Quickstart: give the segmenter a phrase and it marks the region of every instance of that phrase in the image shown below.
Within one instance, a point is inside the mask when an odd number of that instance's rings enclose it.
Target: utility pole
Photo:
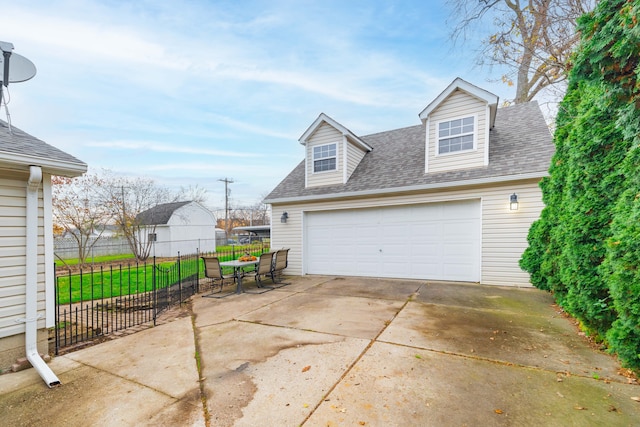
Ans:
[[[221,179],[217,180],[225,183],[225,229],[226,237],[228,240],[230,231],[229,222],[229,195],[228,184],[234,183],[233,179],[225,178]]]

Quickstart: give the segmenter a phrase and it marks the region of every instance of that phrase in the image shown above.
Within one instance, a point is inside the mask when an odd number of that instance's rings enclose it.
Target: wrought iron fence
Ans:
[[[63,349],[100,338],[136,326],[152,322],[155,326],[158,315],[169,307],[183,302],[193,295],[204,290],[200,288],[200,280],[204,275],[204,269],[200,257],[201,253],[183,256],[179,255],[175,260],[161,262],[155,258],[150,262],[104,267],[89,266],[76,272],[70,270],[63,272],[57,271],[55,285],[55,352],[56,356]],[[215,253],[223,260],[234,259],[247,251],[257,255],[270,249],[265,245],[253,245],[249,247],[233,247],[228,251]]]

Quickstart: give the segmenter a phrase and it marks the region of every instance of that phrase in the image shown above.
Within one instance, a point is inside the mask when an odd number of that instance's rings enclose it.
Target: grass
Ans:
[[[85,271],[81,274],[75,274],[59,276],[56,280],[57,288],[57,304],[66,304],[135,294],[153,291],[153,262],[144,264],[133,264],[96,268],[92,271]],[[246,248],[239,249],[236,245],[236,250],[233,254],[229,245],[229,253],[224,251],[225,247],[220,247],[218,255],[221,262],[236,259],[248,250],[255,255],[259,255],[262,247]],[[200,277],[204,277],[204,267],[200,259],[189,258],[181,260],[181,269],[183,278],[196,271],[195,262],[201,263],[198,268]],[[177,269],[175,260],[156,264],[161,270]],[[169,286],[177,282],[177,271],[172,275],[174,283],[156,283],[156,287],[164,287]],[[116,258],[115,261],[121,260],[124,258]]]
[[[113,255],[99,256],[85,259],[85,263],[94,263],[113,262],[120,261],[135,260],[135,257],[131,254],[124,254],[122,255]],[[67,265],[76,265],[79,263],[79,259],[75,258],[76,259],[56,260],[55,263],[57,267],[61,267]]]
[[[91,273],[87,273],[61,276],[57,278],[58,304],[63,304],[133,294],[150,291],[153,289],[153,264],[146,264],[142,265],[125,266],[117,268],[98,269]],[[167,263],[170,265],[175,263]]]

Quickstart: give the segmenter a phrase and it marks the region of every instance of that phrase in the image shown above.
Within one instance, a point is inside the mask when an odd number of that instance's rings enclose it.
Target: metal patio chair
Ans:
[[[287,285],[290,283],[282,282],[282,271],[287,268],[288,264],[288,253],[290,249],[281,249],[275,252],[272,271],[271,276],[274,284],[274,288],[279,288]]]
[[[201,256],[202,260],[204,261],[205,273],[205,277],[211,279],[212,285],[212,292],[202,296],[204,297],[223,298],[236,292],[234,291],[222,294],[223,285],[225,280],[232,279],[235,284],[236,278],[234,274],[223,274],[221,265],[218,258],[213,256]],[[220,288],[217,292],[213,290],[218,280],[220,284]]]
[[[272,270],[273,272],[273,260],[274,252],[268,252],[260,255],[258,263],[255,268],[253,273],[255,278],[257,288],[263,289],[261,292],[255,291],[245,290],[245,292],[250,293],[263,293],[274,289],[274,286],[265,286],[263,283],[263,278],[267,276],[271,277],[273,280]]]

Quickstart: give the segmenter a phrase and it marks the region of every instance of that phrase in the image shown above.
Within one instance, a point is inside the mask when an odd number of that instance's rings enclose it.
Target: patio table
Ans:
[[[226,267],[234,267],[234,275],[236,279],[236,283],[237,285],[236,290],[236,294],[240,294],[244,292],[244,290],[242,287],[242,282],[243,272],[242,268],[247,266],[254,265],[258,264],[259,260],[258,259],[251,261],[241,261],[237,260],[222,262],[220,262],[220,265]]]

